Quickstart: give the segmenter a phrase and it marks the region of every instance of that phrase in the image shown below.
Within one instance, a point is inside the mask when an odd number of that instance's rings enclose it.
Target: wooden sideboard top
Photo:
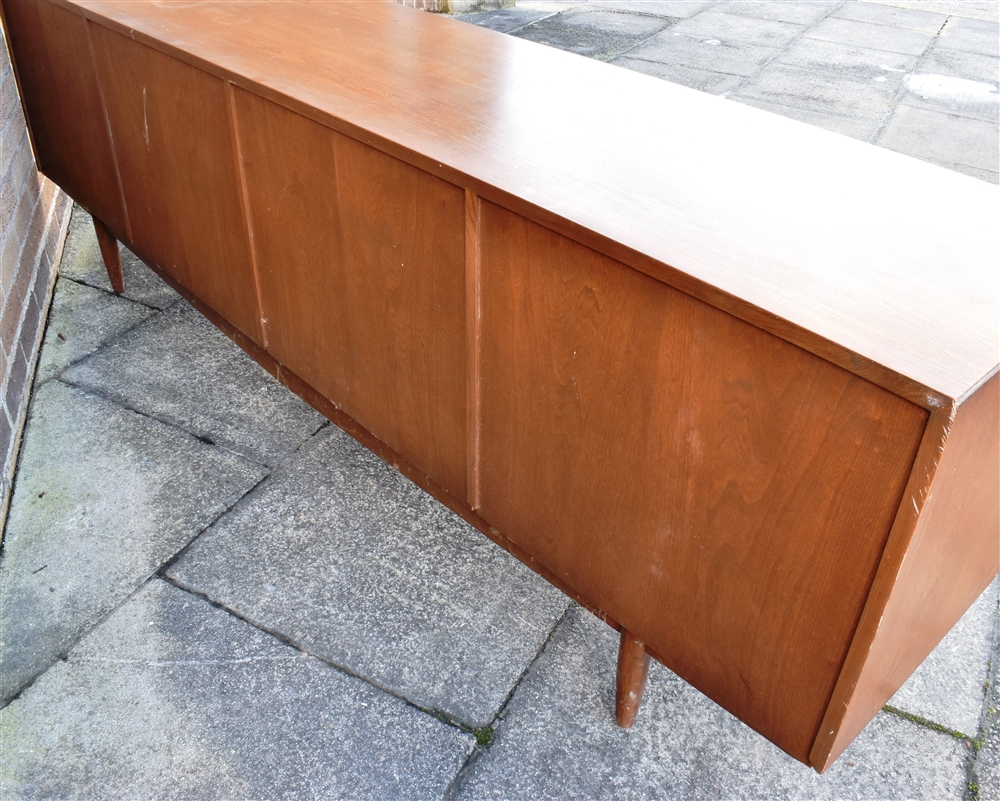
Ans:
[[[1000,188],[942,168],[762,111],[612,66],[388,2],[132,2],[128,0],[61,0],[64,6],[272,99],[517,211],[753,323],[931,409],[962,399],[997,369],[1000,334],[1000,253],[995,232],[1000,215]]]

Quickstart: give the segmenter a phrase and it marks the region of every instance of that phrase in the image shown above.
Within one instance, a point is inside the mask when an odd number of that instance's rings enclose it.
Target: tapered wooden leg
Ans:
[[[623,628],[621,637],[618,660],[616,690],[616,716],[618,725],[623,728],[630,728],[635,720],[640,706],[648,675],[649,657],[645,650],[645,645]]]
[[[114,235],[102,221],[94,216],[93,221],[102,255],[114,292],[119,294],[124,291],[124,279],[117,241]]]

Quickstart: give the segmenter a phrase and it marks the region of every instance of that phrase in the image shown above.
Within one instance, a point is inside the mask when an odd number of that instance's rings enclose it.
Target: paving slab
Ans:
[[[934,110],[969,118],[993,121],[1000,119],[1000,95],[997,84],[925,72],[921,71],[907,76],[904,82],[905,90],[898,101],[909,106]]]
[[[74,206],[61,261],[59,271],[62,276],[111,293],[112,289],[97,241],[91,216],[79,206]],[[121,244],[119,250],[122,262],[125,287],[122,297],[159,309],[165,308],[176,302],[180,296]]]
[[[934,13],[968,18],[996,22],[1000,19],[1000,5],[994,0],[862,0],[860,2],[873,3]]]
[[[180,427],[194,435],[268,465],[276,465],[324,424],[325,418],[284,387],[183,299],[62,373],[63,380],[105,396],[155,418]]]
[[[920,63],[920,72],[963,78],[989,83],[996,85],[1000,74],[1000,57],[942,47],[934,45]]]
[[[1000,609],[994,617],[993,656],[991,671],[991,680],[987,695],[988,699],[982,740],[973,771],[980,792],[979,801],[1000,801]]]
[[[763,102],[795,107],[823,113],[874,121],[881,121],[891,109],[897,90],[892,84],[828,72],[818,72],[784,64],[772,63],[746,82],[733,94],[733,98],[753,98]]]
[[[116,336],[131,328],[155,312],[149,306],[132,302],[104,291],[61,277],[56,282],[35,380],[40,383],[56,375],[68,366],[90,354]]]
[[[580,6],[584,3],[584,0],[519,0],[515,6],[515,10],[544,11],[551,13],[558,13],[573,7]]]
[[[802,122],[863,141],[870,141],[879,129],[880,122],[872,119],[862,119],[801,108],[734,94],[729,99]]]
[[[690,17],[695,15],[715,4],[718,0],[590,0],[585,6],[589,8],[596,8],[604,10],[621,11],[671,17],[677,19]],[[525,5],[524,0],[518,0],[518,5]]]
[[[891,706],[962,733],[974,740],[978,735],[985,699],[984,689],[989,677],[994,631],[1000,598],[1000,578],[989,587],[888,703]]]
[[[737,42],[774,47],[782,47],[798,36],[805,30],[805,26],[765,19],[758,19],[740,15],[725,13],[725,4],[720,4],[700,14],[677,23],[675,30],[679,33],[702,39],[715,39],[730,42]]]
[[[513,35],[532,41],[600,60],[610,60],[628,50],[636,44],[674,23],[674,18],[639,14],[624,13],[596,8],[573,8],[561,13],[549,16],[537,22],[518,29]]]
[[[516,682],[537,653],[569,602],[563,595],[341,431],[331,426],[318,435],[202,537],[168,571],[169,578],[220,603],[264,629],[279,632],[297,645],[424,708],[439,711],[475,728],[489,725]]]
[[[926,159],[930,162],[951,170],[982,180],[995,184],[1000,184],[1000,171],[996,170],[984,170],[972,167],[931,159]]]
[[[811,25],[830,13],[840,4],[840,0],[726,0],[717,7],[726,13],[731,14],[805,25]]]
[[[930,13],[926,11],[898,7],[893,5],[862,2],[844,2],[829,15],[832,17],[933,34],[937,34],[948,19],[947,15],[939,13]]]
[[[939,47],[987,55],[997,57],[1000,53],[1000,23],[957,17],[951,17],[940,33],[936,43]]]
[[[0,792],[5,798],[196,799],[439,799],[475,743],[475,738],[285,645],[202,600],[155,579],[109,617],[29,690],[0,713],[4,758],[0,764]]]
[[[680,65],[659,63],[625,56],[620,56],[612,62],[614,65],[663,79],[701,91],[721,95],[734,89],[744,80],[743,76],[712,71]]]
[[[995,124],[989,121],[972,119],[900,103],[880,134],[877,143],[881,146],[928,161],[963,165],[981,170],[996,171],[1000,154]]]
[[[829,16],[805,32],[804,38],[843,43],[869,49],[921,56],[934,41],[934,34],[930,33],[838,18]]]
[[[531,10],[515,7],[511,8],[468,14],[458,15],[452,18],[460,21],[469,23],[504,33],[510,33],[526,25],[548,16],[554,12],[547,10]]]
[[[42,385],[35,393],[0,557],[0,700],[7,701],[218,516],[264,477],[266,470],[227,451],[207,445],[182,432],[53,380]]]
[[[743,76],[750,76],[757,72],[771,59],[780,52],[779,48],[743,42],[693,36],[669,29],[655,35],[628,51],[626,57],[712,72]]]
[[[660,665],[652,664],[643,705],[633,729],[621,730],[614,723],[614,689],[618,634],[596,618],[574,605],[514,695],[497,726],[493,743],[476,756],[461,778],[456,799],[529,799],[574,798],[603,799],[803,798],[880,799],[898,798],[961,799],[965,791],[967,746],[960,740],[882,712],[823,776],[790,758]]]
[[[917,56],[857,47],[849,44],[812,39],[800,39],[788,47],[774,60],[778,63],[790,65],[817,72],[832,72],[841,75],[899,87],[908,73],[916,67],[919,61]]]

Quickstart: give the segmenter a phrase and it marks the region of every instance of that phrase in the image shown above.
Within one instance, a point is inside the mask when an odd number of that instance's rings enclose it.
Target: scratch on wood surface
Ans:
[[[144,85],[143,90],[143,107],[144,129],[144,137],[147,148],[149,148],[149,136],[147,110],[147,89]]]

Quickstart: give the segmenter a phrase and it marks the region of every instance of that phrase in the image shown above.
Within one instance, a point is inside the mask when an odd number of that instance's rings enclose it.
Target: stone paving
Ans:
[[[660,666],[654,665],[636,727],[620,731],[613,719],[616,635],[287,392],[125,250],[126,293],[112,295],[87,214],[75,210],[39,363],[0,564],[0,796],[5,798],[238,799],[295,798],[455,799],[622,798],[1000,798],[1000,583],[995,582],[834,766],[821,776],[791,759]],[[997,182],[997,9],[995,3],[915,2],[643,0],[521,2],[513,9],[466,16],[456,25],[471,22],[720,94]]]
[[[461,19],[755,106],[891,149],[997,184],[998,178],[998,7],[997,2],[923,3],[857,2],[853,0],[631,0],[518,0],[517,9],[468,15]]]

